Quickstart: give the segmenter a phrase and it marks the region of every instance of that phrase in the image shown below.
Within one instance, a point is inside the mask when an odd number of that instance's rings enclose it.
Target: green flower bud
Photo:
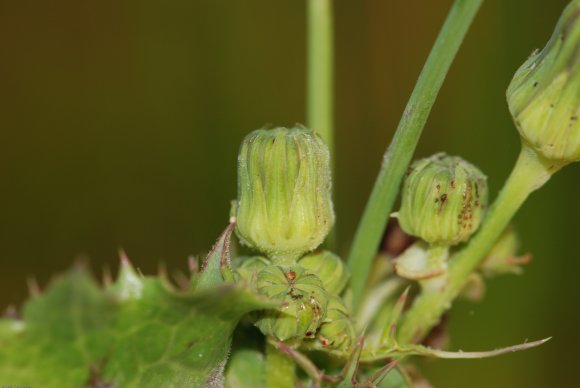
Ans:
[[[237,259],[238,264],[234,271],[234,275],[236,282],[243,282],[251,285],[255,285],[257,281],[257,274],[263,269],[271,263],[265,258],[260,256],[253,256],[251,257],[241,257]]]
[[[525,142],[546,158],[559,161],[571,162],[580,160],[580,49],[580,0],[575,0],[570,3],[564,11],[551,38],[543,50],[535,53],[518,69],[507,90],[508,105],[519,132]]]
[[[318,278],[322,281],[324,287],[329,294],[334,294],[338,295],[345,287],[349,277],[348,271],[341,258],[329,251],[321,250],[303,256],[298,262],[299,265],[305,268],[308,272],[316,274]]]
[[[284,264],[292,264],[305,252],[313,250],[321,244],[334,223],[334,215],[331,197],[331,181],[328,148],[317,133],[304,128],[278,128],[270,130],[255,130],[243,139],[238,158],[238,201],[236,213],[237,223],[237,233],[242,243],[259,250],[277,263]]]
[[[403,230],[408,234],[419,237],[430,244],[446,246],[454,245],[467,240],[478,227],[482,218],[488,197],[486,177],[478,168],[458,157],[453,157],[440,153],[428,158],[422,159],[413,163],[403,186],[401,207],[398,213],[398,219]]]
[[[319,343],[325,348],[344,350],[349,350],[354,341],[355,337],[355,331],[347,309],[340,297],[336,296],[332,296],[329,301],[328,305],[327,316],[324,322],[321,326],[316,338]]]
[[[272,336],[281,341],[291,339],[314,338],[316,331],[326,316],[328,296],[319,278],[315,275],[308,272],[302,267],[297,265],[285,267],[272,265],[265,268],[258,274],[258,291],[276,301],[280,301],[282,306],[277,309],[264,311],[257,321],[256,326],[266,335]]]

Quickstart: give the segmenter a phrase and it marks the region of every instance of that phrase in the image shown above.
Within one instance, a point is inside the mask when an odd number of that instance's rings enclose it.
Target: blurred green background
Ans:
[[[87,256],[98,274],[103,265],[116,268],[118,247],[123,247],[143,273],[154,273],[160,261],[172,269],[186,269],[186,256],[206,251],[228,221],[229,201],[236,196],[236,155],[243,134],[266,124],[290,126],[305,121],[305,2],[296,0],[80,1],[62,0],[47,2],[24,0],[0,3],[0,261],[0,307],[26,299],[26,278],[33,273],[44,287],[51,276],[68,268],[77,256]],[[559,172],[544,189],[533,195],[515,219],[526,250],[535,255],[524,276],[500,278],[489,283],[487,298],[481,304],[457,303],[451,314],[452,347],[466,350],[487,349],[550,336],[555,337],[542,348],[488,360],[423,362],[421,366],[436,387],[568,387],[577,385],[576,349],[580,348],[579,228],[580,164]],[[337,142],[336,207],[342,253],[346,252],[386,147],[451,1],[388,0],[336,1],[336,104]],[[547,41],[566,0],[486,0],[452,68],[426,128],[416,156],[425,156],[442,150],[468,158],[488,174],[492,193],[498,191],[518,153],[519,140],[506,108],[504,93],[512,74],[530,53]]]

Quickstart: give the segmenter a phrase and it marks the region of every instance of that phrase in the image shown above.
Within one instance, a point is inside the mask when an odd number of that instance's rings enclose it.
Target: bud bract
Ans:
[[[565,9],[551,38],[544,49],[534,53],[517,71],[507,90],[507,97],[509,108],[521,136],[527,144],[548,159],[567,162],[580,161],[580,49],[580,0],[574,0]]]
[[[296,261],[302,254],[319,246],[325,238],[334,223],[334,215],[331,197],[331,180],[328,149],[318,134],[305,128],[278,128],[270,130],[255,130],[243,139],[238,158],[238,200],[236,212],[238,235],[243,243],[261,251],[277,263],[290,264]]]
[[[518,256],[518,251],[520,247],[520,241],[514,228],[510,225],[502,234],[496,242],[482,263],[480,269],[483,274],[487,276],[492,276],[504,274],[520,274],[524,271],[521,265],[526,264],[531,260],[531,255]]]
[[[319,278],[315,275],[308,272],[302,267],[297,265],[289,266],[280,266],[272,265],[263,269],[258,275],[258,291],[273,300],[281,302],[281,306],[277,309],[264,311],[256,322],[256,326],[266,335],[270,335],[281,341],[292,339],[314,338],[318,328],[326,316],[328,296]]]
[[[330,294],[334,294],[338,295],[345,287],[349,277],[348,271],[341,258],[329,251],[325,250],[321,250],[304,255],[297,263],[309,272],[315,274],[321,280],[326,291]]]
[[[478,227],[487,204],[487,184],[486,177],[478,168],[458,157],[453,157],[440,153],[428,158],[418,160],[411,165],[403,187],[401,207],[398,213],[399,222],[403,230],[408,234],[418,237],[431,244],[447,246],[454,245],[467,240]]]

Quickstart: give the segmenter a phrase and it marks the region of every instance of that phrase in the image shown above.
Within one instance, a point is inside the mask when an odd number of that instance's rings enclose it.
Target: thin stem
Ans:
[[[266,341],[266,386],[274,388],[295,388],[295,364],[288,354],[279,349],[269,341]]]
[[[483,0],[456,0],[451,9],[427,60],[404,112],[392,142],[385,154],[381,168],[356,233],[348,259],[351,275],[351,283],[353,294],[353,307],[358,308],[363,295],[370,267],[378,247],[395,200],[405,171],[411,159],[428,116],[446,75],[474,17]]]
[[[307,123],[308,127],[318,132],[329,147],[331,159],[331,168],[334,173],[334,106],[333,101],[334,87],[333,83],[334,79],[333,14],[332,0],[307,0],[308,25],[307,86]],[[336,237],[336,225],[327,238],[326,245],[328,249],[334,250]]]
[[[542,186],[562,165],[543,158],[524,144],[520,155],[510,175],[498,197],[490,209],[479,231],[470,241],[467,246],[451,258],[446,285],[440,289],[423,290],[405,317],[399,331],[398,340],[402,343],[416,342],[423,338],[426,334],[439,320],[441,315],[450,307],[452,302],[465,285],[469,276],[480,264],[530,193]]]
[[[332,158],[334,149],[333,128],[334,119],[333,114],[333,79],[334,75],[333,68],[333,23],[332,0],[308,0],[308,53],[307,76],[308,80],[307,91],[308,95],[307,116],[308,127],[319,133],[330,149]]]

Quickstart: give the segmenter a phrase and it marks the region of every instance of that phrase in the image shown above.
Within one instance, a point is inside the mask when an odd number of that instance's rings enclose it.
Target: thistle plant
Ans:
[[[257,129],[242,139],[238,157],[238,191],[227,227],[203,260],[191,259],[189,275],[171,279],[163,272],[158,276],[143,276],[122,252],[117,278],[96,282],[84,267],[76,267],[41,293],[35,290],[19,314],[13,311],[0,320],[0,377],[31,386],[152,387],[244,387],[353,386],[412,387],[412,356],[461,359],[491,357],[542,345],[546,339],[489,351],[458,351],[426,346],[426,338],[460,294],[474,295],[469,287],[484,284],[484,278],[520,272],[528,257],[518,257],[519,239],[510,221],[529,195],[546,183],[554,173],[580,158],[580,0],[573,0],[565,9],[546,48],[533,54],[517,71],[507,90],[508,105],[523,146],[512,172],[496,198],[490,202],[485,173],[462,157],[440,153],[410,163],[425,122],[453,59],[482,0],[456,0],[423,69],[384,161],[346,260],[336,250],[332,231],[335,221],[332,187],[332,3],[328,0],[308,0],[309,35],[309,127]],[[388,219],[396,216],[402,230],[416,241],[397,255],[379,253],[378,247]],[[402,185],[400,209],[393,214],[393,206]],[[247,252],[237,254],[234,235]]]

